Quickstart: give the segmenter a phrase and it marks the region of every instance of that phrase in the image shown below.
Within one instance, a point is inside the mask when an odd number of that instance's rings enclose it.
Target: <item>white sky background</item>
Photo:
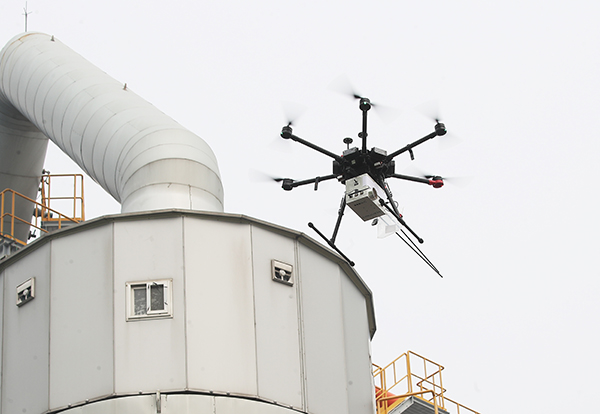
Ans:
[[[425,239],[424,251],[445,276],[442,280],[397,238],[376,239],[376,230],[347,209],[337,244],[356,264],[356,268],[373,291],[378,328],[372,345],[375,363],[383,366],[408,348],[444,365],[444,383],[450,397],[483,413],[588,412],[600,387],[600,299],[600,271],[598,265],[599,200],[594,179],[599,176],[600,130],[595,124],[600,106],[600,4],[590,1],[361,1],[143,1],[115,1],[29,0],[29,30],[50,33],[211,144],[218,159],[225,190],[225,211],[263,219],[318,237],[305,225],[310,220],[330,236],[344,187],[334,181],[322,183],[317,193],[309,185],[286,193],[277,184],[258,180],[252,170],[299,179],[331,174],[331,159],[298,144],[280,147],[278,135],[286,120],[281,103],[294,102],[307,108],[295,124],[294,133],[339,154],[345,147],[341,139],[350,135],[358,146],[361,115],[356,101],[327,89],[331,82],[345,74],[360,94],[401,111],[396,121],[385,123],[371,110],[369,121],[369,145],[393,151],[433,131],[433,122],[414,109],[425,102],[439,101],[440,115],[457,144],[450,147],[431,141],[417,148],[413,163],[406,154],[397,158],[397,173],[413,166],[426,173],[470,178],[437,190],[424,185],[394,180],[389,183],[408,224]],[[23,1],[9,0],[0,3],[0,37],[2,45],[24,29]],[[87,217],[119,212],[119,206],[87,179]],[[45,167],[54,173],[77,171],[73,164],[52,147]]]

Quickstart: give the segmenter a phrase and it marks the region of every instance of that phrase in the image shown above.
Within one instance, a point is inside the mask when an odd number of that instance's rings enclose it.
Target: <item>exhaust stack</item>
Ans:
[[[99,69],[53,37],[40,33],[26,33],[14,37],[0,53],[0,106],[16,109],[31,125],[27,127],[31,130],[38,129],[42,134],[34,134],[37,141],[43,135],[49,138],[122,205],[122,213],[174,208],[223,212],[223,190],[216,158],[207,143]],[[0,125],[0,146],[23,145],[14,142],[17,134],[6,134],[4,125]],[[41,174],[39,163],[32,162],[28,176]],[[0,154],[0,166],[8,164],[7,154]],[[45,151],[37,151],[43,159]]]

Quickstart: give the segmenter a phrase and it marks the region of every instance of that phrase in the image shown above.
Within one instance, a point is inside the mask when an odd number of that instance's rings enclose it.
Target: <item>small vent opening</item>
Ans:
[[[289,285],[293,285],[293,266],[276,260],[272,260],[272,279],[278,282]]]
[[[16,305],[19,307],[29,302],[35,298],[35,278],[31,278],[17,286],[16,293],[17,298],[16,299]]]

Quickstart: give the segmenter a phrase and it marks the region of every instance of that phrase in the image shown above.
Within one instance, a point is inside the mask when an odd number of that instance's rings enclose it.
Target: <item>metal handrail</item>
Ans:
[[[460,409],[462,408],[468,412],[470,413],[479,414],[479,413],[470,408],[451,399],[447,397],[445,397],[445,400],[448,402],[452,403],[456,408],[456,413],[458,414],[462,413]]]
[[[376,388],[377,414],[387,414],[407,398],[413,396],[432,404],[437,414],[438,408],[446,411],[450,410],[446,406],[448,402],[456,414],[463,412],[478,414],[477,412],[444,396],[447,390],[443,387],[441,373],[444,367],[440,364],[411,351],[402,354],[389,364],[384,367],[373,365],[373,372]],[[415,365],[411,365],[411,356],[421,360],[423,363],[421,376],[415,370]],[[413,391],[413,382],[419,390]],[[426,398],[424,394],[431,394],[431,399]],[[405,383],[405,391],[400,386]],[[397,393],[396,389],[403,390]]]
[[[388,396],[380,398],[377,401],[378,405],[381,402],[387,402],[388,400],[399,399],[401,398],[403,402],[403,400],[411,396],[417,396],[422,395],[426,393],[431,393],[434,395],[433,400],[434,410],[435,414],[439,413],[438,409],[440,408],[436,401],[435,395],[435,391],[427,389],[425,390],[417,391],[404,394],[401,396]],[[390,411],[385,411],[386,414]]]
[[[50,208],[52,201],[63,200],[73,200],[72,213],[71,217],[78,221],[85,221],[85,215],[83,174],[48,174],[43,175],[41,181],[41,193],[42,199],[41,203],[47,208]],[[61,196],[52,196],[51,191],[52,188],[51,183],[53,178],[64,178],[67,177],[73,177],[73,195]],[[56,221],[56,219],[49,217],[43,220],[46,221]],[[78,215],[78,210],[82,214]],[[78,209],[78,200],[79,202],[79,210]]]
[[[44,222],[46,218],[50,219],[51,213],[57,215],[57,218],[52,218],[53,221],[57,221],[59,230],[62,226],[64,221],[77,223],[81,220],[71,218],[32,199],[12,189],[5,189],[0,194],[0,235],[8,239],[12,240],[21,245],[26,245],[27,241],[20,240],[15,235],[15,222],[20,222],[39,230],[45,233],[49,232],[41,227],[40,222]],[[33,204],[33,224],[31,218],[28,220],[17,216],[15,212],[15,199],[20,198]],[[11,197],[10,202],[11,206],[9,211],[5,211],[5,201],[8,201],[6,197]],[[4,223],[7,216],[10,220],[10,232],[6,228],[6,232]]]

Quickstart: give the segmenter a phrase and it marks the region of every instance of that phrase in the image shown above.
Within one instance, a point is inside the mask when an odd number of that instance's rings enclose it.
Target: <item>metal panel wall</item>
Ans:
[[[296,411],[276,405],[272,404],[242,399],[215,397],[215,414],[281,414],[298,414]]]
[[[190,388],[206,389],[256,395],[257,389],[256,356],[254,326],[254,311],[250,233],[250,226],[231,223],[203,220],[185,217],[186,304],[187,310],[188,372]]]
[[[28,255],[26,259],[12,265],[4,273],[4,338],[2,369],[2,413],[40,413],[48,410],[48,395],[49,385],[48,381],[49,315],[49,305],[50,287],[48,262],[50,255],[50,245],[46,245]],[[16,307],[16,287],[31,277],[36,277],[35,298],[21,307]]]
[[[65,410],[61,413],[68,414],[157,414],[155,401],[156,399],[155,395],[137,395],[135,396],[121,397],[113,399],[104,400]],[[202,411],[196,414],[204,414]],[[185,412],[180,413],[185,414]]]
[[[113,380],[113,307],[112,252],[112,226],[108,225],[54,240],[52,244],[51,260],[50,353],[50,407],[55,408],[97,397],[110,394],[114,391]]]
[[[157,220],[118,221],[114,223],[114,318],[115,340],[115,389],[117,393],[145,390],[163,390],[182,389],[186,387],[185,351],[185,326],[182,233],[182,218],[171,218]],[[158,279],[173,279],[173,317],[165,319],[126,321],[126,282],[156,280]]]
[[[258,376],[258,392],[262,397],[284,402],[299,408],[303,407],[303,374],[301,366],[300,347],[301,336],[298,312],[298,267],[296,261],[295,240],[265,230],[256,226],[252,226],[252,243],[256,322],[256,333]],[[294,266],[294,286],[289,286],[272,280],[271,260],[274,259]]]
[[[165,414],[184,414],[188,413],[199,414],[297,414],[299,413],[283,406],[252,400],[232,397],[191,394],[161,394],[160,413]],[[65,410],[63,414],[97,414],[118,413],[157,414],[156,394],[121,397],[100,401]]]
[[[138,412],[157,412],[151,396],[125,402],[88,403],[84,402],[112,394],[151,393],[160,390],[167,404],[167,393],[198,390],[247,395],[275,401],[280,405],[228,397],[212,397],[209,414],[240,412],[288,412],[289,408],[316,414],[335,412],[358,414],[373,413],[369,345],[369,323],[365,296],[335,260],[287,235],[257,223],[224,220],[193,214],[160,215],[121,217],[87,227],[86,223],[40,240],[32,249],[11,262],[2,273],[4,322],[1,401],[3,413],[42,412],[81,403],[80,412],[93,414],[126,407]],[[126,283],[172,279],[172,318],[126,321]],[[15,305],[16,287],[33,275],[37,282],[36,299],[19,308]],[[292,287],[272,280],[271,259],[294,265],[294,283]],[[200,414],[207,407],[198,400],[178,399],[170,395],[172,412],[184,412],[186,407]]]
[[[6,279],[5,272],[0,272],[0,373],[4,372],[3,371],[3,348],[4,338],[3,334],[4,316],[4,296]],[[0,414],[2,411],[3,388],[2,386],[1,373],[0,375]]]
[[[161,395],[161,413],[164,414],[205,414],[215,414],[215,404],[214,397],[203,395]],[[149,412],[149,414],[155,414],[157,410]],[[99,414],[105,414],[104,412]]]
[[[368,322],[366,312],[366,302],[364,297],[353,283],[348,278],[340,269],[342,291],[344,323],[344,337],[346,361],[346,367],[348,390],[348,414],[356,414],[375,413],[374,403],[375,399],[370,348],[370,339]]]
[[[0,191],[10,188],[34,200],[37,194],[47,147],[48,139],[41,132],[10,105],[4,103],[0,95]],[[33,204],[22,199],[16,199],[15,215],[22,218],[28,217],[33,209]],[[20,240],[27,240],[30,225],[16,221],[15,226],[15,231],[13,235]],[[4,212],[11,212],[11,203],[5,199]],[[10,226],[10,222],[6,216],[4,226]],[[4,227],[5,233],[10,233],[10,227]]]
[[[306,380],[308,405],[308,411],[314,413],[348,413],[348,402],[345,365],[346,361],[343,324],[341,286],[339,266],[305,246],[299,244],[299,257],[301,277],[301,295],[304,339]]]

